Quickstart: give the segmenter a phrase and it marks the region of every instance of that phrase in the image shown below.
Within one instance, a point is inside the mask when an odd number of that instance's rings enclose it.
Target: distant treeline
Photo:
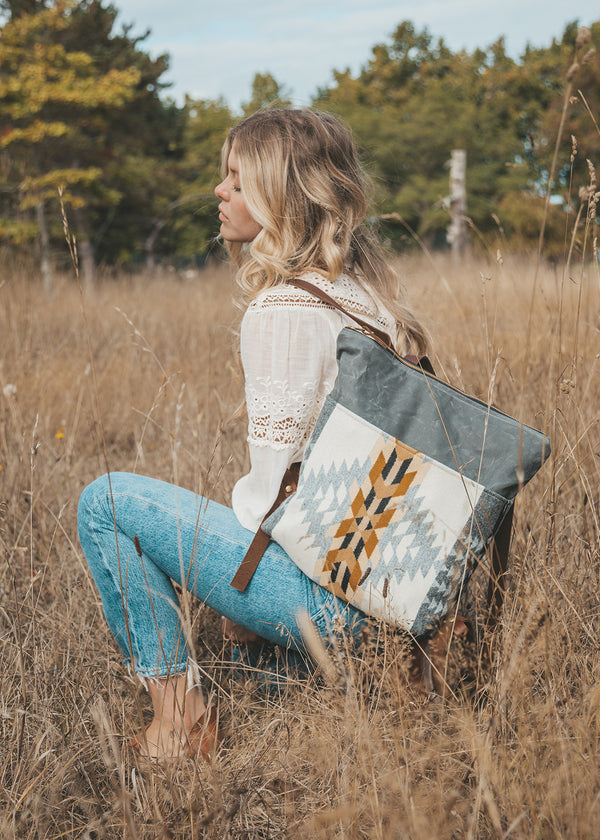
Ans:
[[[116,7],[93,0],[0,0],[0,246],[6,251],[36,253],[47,273],[65,251],[61,201],[76,239],[82,270],[90,274],[94,264],[131,265],[161,261],[194,263],[207,258],[217,226],[213,188],[219,177],[219,152],[228,128],[245,114],[276,104],[287,104],[287,94],[270,74],[256,74],[248,102],[235,114],[224,100],[187,100],[182,108],[174,104],[162,79],[168,67],[168,55],[152,58],[143,48],[145,37],[133,36],[129,26],[115,33]],[[453,52],[445,43],[405,21],[399,24],[389,42],[374,46],[371,59],[356,77],[348,71],[335,73],[333,83],[319,90],[313,106],[337,113],[352,127],[376,185],[372,212],[393,248],[403,249],[421,240],[429,247],[447,247],[448,207],[448,163],[452,149],[467,150],[468,221],[472,245],[494,251],[507,241],[514,251],[536,247],[544,223],[546,256],[563,253],[566,247],[580,248],[587,222],[596,225],[595,206],[598,196],[594,166],[600,166],[600,62],[593,45],[600,41],[600,21],[581,29],[576,20],[546,48],[528,48],[518,61],[507,56],[502,38],[485,50]]]

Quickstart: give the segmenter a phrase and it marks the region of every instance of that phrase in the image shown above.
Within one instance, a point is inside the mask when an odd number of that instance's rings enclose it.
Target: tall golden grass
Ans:
[[[226,737],[224,750],[211,768],[188,761],[153,769],[135,764],[123,750],[123,738],[141,727],[144,693],[128,675],[103,620],[100,603],[76,538],[75,513],[81,488],[106,468],[138,471],[177,482],[227,503],[234,482],[246,467],[244,418],[236,413],[244,394],[235,341],[240,314],[232,304],[233,285],[227,268],[210,268],[188,279],[176,275],[107,279],[83,298],[71,277],[59,282],[51,298],[23,269],[0,277],[0,838],[285,838],[595,838],[600,824],[600,278],[596,264],[540,265],[536,260],[466,261],[419,257],[401,260],[398,267],[409,296],[434,335],[434,364],[442,376],[547,432],[552,439],[552,458],[517,500],[506,605],[490,642],[492,663],[479,659],[480,646],[466,653],[473,679],[466,688],[456,679],[443,702],[421,702],[405,684],[403,648],[387,629],[357,655],[340,655],[343,664],[325,684],[309,677],[277,695],[262,695],[251,676],[233,680],[215,614],[188,598],[186,611],[205,688],[216,696]]]

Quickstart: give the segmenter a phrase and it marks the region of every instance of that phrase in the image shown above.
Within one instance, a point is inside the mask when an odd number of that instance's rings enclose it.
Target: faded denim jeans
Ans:
[[[358,639],[365,615],[312,581],[298,569],[279,545],[271,541],[245,593],[235,589],[229,584],[254,535],[239,524],[232,510],[172,484],[135,474],[113,473],[96,480],[83,490],[78,511],[79,539],[100,594],[107,622],[126,659],[141,677],[159,677],[186,671],[188,654],[174,581],[185,587],[211,608],[274,643],[298,651],[305,650],[296,617],[301,609],[308,614],[325,641],[341,630]]]

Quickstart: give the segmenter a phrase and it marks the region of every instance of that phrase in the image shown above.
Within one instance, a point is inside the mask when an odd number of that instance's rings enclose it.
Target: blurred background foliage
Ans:
[[[116,6],[97,0],[0,0],[0,246],[6,254],[24,252],[40,260],[47,275],[66,256],[59,193],[77,239],[82,272],[91,281],[95,266],[199,265],[209,257],[217,226],[213,188],[219,178],[220,150],[229,126],[259,108],[290,104],[291,93],[269,74],[256,74],[248,100],[236,114],[225,101],[186,100],[182,107],[173,102],[162,79],[168,67],[168,55],[151,58],[144,48],[145,35],[133,37],[129,26],[115,32]],[[515,251],[537,248],[541,219],[547,215],[544,254],[551,258],[564,252],[566,232],[595,185],[592,164],[600,159],[600,62],[593,46],[600,38],[600,21],[585,30],[574,21],[545,49],[527,48],[518,61],[507,55],[502,37],[486,50],[452,52],[443,41],[403,20],[387,43],[374,45],[371,58],[356,77],[347,70],[334,73],[333,82],[317,91],[312,105],[336,113],[351,126],[376,186],[372,213],[392,248],[401,250],[420,242],[430,248],[447,248],[449,157],[454,148],[467,150],[467,208],[472,247],[496,251],[508,240]],[[556,168],[552,168],[557,136],[560,140]]]

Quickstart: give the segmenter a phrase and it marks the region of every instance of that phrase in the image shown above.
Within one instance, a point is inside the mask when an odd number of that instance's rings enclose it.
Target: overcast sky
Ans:
[[[168,94],[181,103],[186,93],[195,98],[214,99],[222,95],[231,107],[238,110],[240,102],[249,98],[251,83],[256,72],[269,72],[292,92],[295,105],[306,105],[319,87],[331,82],[333,69],[343,70],[349,66],[354,74],[368,61],[373,45],[387,41],[399,22],[410,19],[418,29],[427,27],[435,40],[442,36],[452,50],[485,48],[504,35],[508,53],[517,58],[527,43],[537,46],[549,45],[553,37],[560,38],[567,23],[576,19],[587,25],[600,18],[599,0],[577,0],[573,3],[557,0],[411,0],[225,0],[112,0],[120,13],[116,25],[134,23],[133,34],[139,34],[150,28],[152,34],[143,45],[154,55],[167,51],[171,58],[170,70],[165,79],[174,83]]]

